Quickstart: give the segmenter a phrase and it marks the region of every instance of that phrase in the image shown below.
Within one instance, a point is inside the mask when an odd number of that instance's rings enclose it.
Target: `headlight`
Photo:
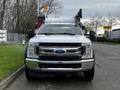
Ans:
[[[35,50],[36,52],[36,46],[38,46],[38,44],[36,43],[29,43],[28,46],[27,53],[27,57],[30,58],[37,58],[40,57],[36,54]]]
[[[91,43],[85,43],[81,45],[83,46],[82,47],[84,48],[83,51],[84,49],[83,53],[84,52],[82,56],[83,59],[92,58],[93,56],[92,48]]]

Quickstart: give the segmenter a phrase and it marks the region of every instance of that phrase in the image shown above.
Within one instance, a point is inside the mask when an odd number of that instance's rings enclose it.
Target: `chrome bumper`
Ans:
[[[94,59],[90,59],[77,61],[46,61],[34,59],[25,58],[27,59],[25,60],[27,68],[31,69],[29,70],[33,70],[48,71],[66,71],[64,72],[69,71],[83,71],[91,69],[94,65]],[[49,64],[81,64],[81,68],[41,68],[39,67],[40,63]]]

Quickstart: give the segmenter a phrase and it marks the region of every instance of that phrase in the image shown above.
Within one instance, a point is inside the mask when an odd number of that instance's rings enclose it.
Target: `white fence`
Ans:
[[[6,42],[7,40],[7,30],[0,30],[0,41],[2,41]]]
[[[7,33],[7,41],[10,42],[23,42],[21,41],[25,40],[25,35],[16,33]]]
[[[23,42],[21,41],[25,40],[25,35],[16,33],[10,33],[6,31],[8,30],[0,30],[0,42]]]

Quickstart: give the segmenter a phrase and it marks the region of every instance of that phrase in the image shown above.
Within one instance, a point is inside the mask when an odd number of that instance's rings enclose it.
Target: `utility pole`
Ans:
[[[96,17],[95,24],[95,41],[97,41],[97,32],[98,22]]]
[[[109,29],[109,37],[111,40],[111,36],[112,26],[112,22],[113,22],[112,18],[109,17],[109,25],[108,23]]]

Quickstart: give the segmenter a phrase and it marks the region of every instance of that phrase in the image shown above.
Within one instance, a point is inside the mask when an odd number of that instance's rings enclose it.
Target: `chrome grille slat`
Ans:
[[[43,47],[39,46],[39,55],[48,56],[50,56],[59,55],[54,52],[55,49],[60,49],[61,48],[65,50],[67,51],[63,54],[62,54],[58,56],[80,56],[81,50],[78,50],[82,47],[51,47],[45,46]]]

